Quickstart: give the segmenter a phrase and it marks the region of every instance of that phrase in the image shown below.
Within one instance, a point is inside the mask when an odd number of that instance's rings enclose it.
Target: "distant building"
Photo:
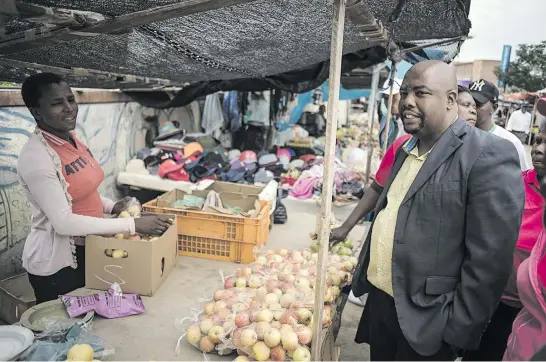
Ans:
[[[496,60],[476,60],[472,62],[454,62],[452,63],[456,70],[457,78],[460,81],[472,81],[480,79],[484,79],[491,82],[497,86],[498,80],[494,73],[494,69],[500,66],[500,61]]]

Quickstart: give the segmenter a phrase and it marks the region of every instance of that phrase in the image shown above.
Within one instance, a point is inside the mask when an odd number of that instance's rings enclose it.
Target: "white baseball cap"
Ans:
[[[400,88],[402,83],[402,79],[398,78],[394,78],[393,83],[393,95],[397,94],[400,92]],[[384,83],[382,88],[379,93],[389,95],[390,93],[390,87],[389,85],[390,81],[388,78]]]

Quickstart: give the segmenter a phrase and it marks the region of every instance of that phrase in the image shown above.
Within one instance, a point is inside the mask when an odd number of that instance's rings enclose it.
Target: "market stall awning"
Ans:
[[[132,89],[178,86],[185,87],[177,96],[131,93],[142,102],[161,107],[187,104],[190,99],[219,90],[259,90],[277,88],[295,92],[304,92],[321,84],[327,79],[332,11],[331,1],[325,0],[168,0],[154,1],[132,0],[119,2],[107,0],[7,0],[0,11],[0,80],[20,82],[29,74],[37,70],[53,71],[64,74],[74,86]],[[363,68],[386,60],[388,44],[397,44],[403,48],[422,47],[439,39],[451,39],[452,49],[446,57],[454,57],[462,38],[468,34],[470,26],[467,16],[470,0],[428,0],[416,2],[401,0],[349,0],[344,40],[343,72],[359,67]]]

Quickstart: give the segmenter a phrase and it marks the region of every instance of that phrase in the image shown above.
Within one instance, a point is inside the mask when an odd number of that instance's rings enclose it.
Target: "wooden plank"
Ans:
[[[327,112],[324,170],[320,219],[319,236],[319,245],[317,265],[317,274],[315,288],[315,296],[313,318],[313,338],[311,351],[312,361],[321,361],[321,350],[323,337],[322,330],[322,320],[324,300],[324,289],[326,282],[326,268],[328,255],[331,213],[333,189],[336,140],[341,72],[341,62],[343,51],[343,41],[345,18],[345,0],[334,0],[334,11],[332,23],[332,33],[329,78],[329,94]]]
[[[64,28],[53,30],[46,33],[34,34],[30,31],[17,33],[16,38],[5,42],[0,42],[0,54],[5,54],[16,53],[53,43],[70,41],[76,39],[86,36],[93,36],[103,34],[109,34],[123,32],[129,30],[133,27],[190,15],[231,6],[250,3],[258,0],[187,0],[185,1],[127,14],[112,18],[90,25],[83,26],[78,28]]]
[[[146,84],[151,86],[156,85],[159,87],[170,85],[171,81],[166,79],[145,77],[128,74],[115,73],[83,68],[63,68],[15,60],[7,59],[0,57],[0,65],[17,68],[25,68],[37,70],[45,72],[50,72],[66,76],[80,76],[93,77],[98,80],[107,81],[113,81],[117,83],[137,83],[141,85]]]
[[[393,63],[392,67],[393,67],[392,73],[390,77],[390,87],[388,103],[387,117],[386,120],[385,132],[382,150],[383,150],[383,155],[384,155],[388,147],[388,140],[390,128],[390,122],[392,114],[393,97],[394,83],[396,80],[395,75],[396,77],[396,64]]]
[[[76,102],[79,104],[115,103],[122,102],[135,102],[130,97],[119,91],[91,90],[72,88],[76,98]],[[21,96],[20,89],[16,88],[17,89],[0,89],[0,107],[6,107],[25,106]]]
[[[370,96],[368,100],[368,150],[366,170],[365,181],[365,185],[368,185],[370,177],[371,171],[371,163],[374,149],[373,148],[373,123],[376,113],[377,96],[378,88],[380,77],[380,73],[384,65],[380,64],[373,67],[373,71],[371,85],[371,89]]]

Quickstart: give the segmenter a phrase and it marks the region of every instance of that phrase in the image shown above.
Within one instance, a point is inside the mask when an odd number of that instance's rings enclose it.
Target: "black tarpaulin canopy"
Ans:
[[[140,102],[155,107],[183,106],[197,97],[221,90],[257,91],[276,88],[294,92],[305,92],[318,86],[327,79],[333,7],[330,0],[156,0],[152,1],[134,0],[117,1],[105,0],[6,0],[0,12],[0,80],[19,82],[36,70],[62,73],[73,86],[123,89]],[[453,39],[450,44],[456,44],[445,54],[449,58],[455,55],[461,40],[469,31],[468,11],[469,1],[453,0],[348,0],[344,35],[342,72],[347,73],[356,68],[364,68],[386,60],[386,48],[397,44],[402,49],[443,39]],[[162,92],[153,95],[141,89],[160,89],[165,86],[183,87],[173,98]]]

